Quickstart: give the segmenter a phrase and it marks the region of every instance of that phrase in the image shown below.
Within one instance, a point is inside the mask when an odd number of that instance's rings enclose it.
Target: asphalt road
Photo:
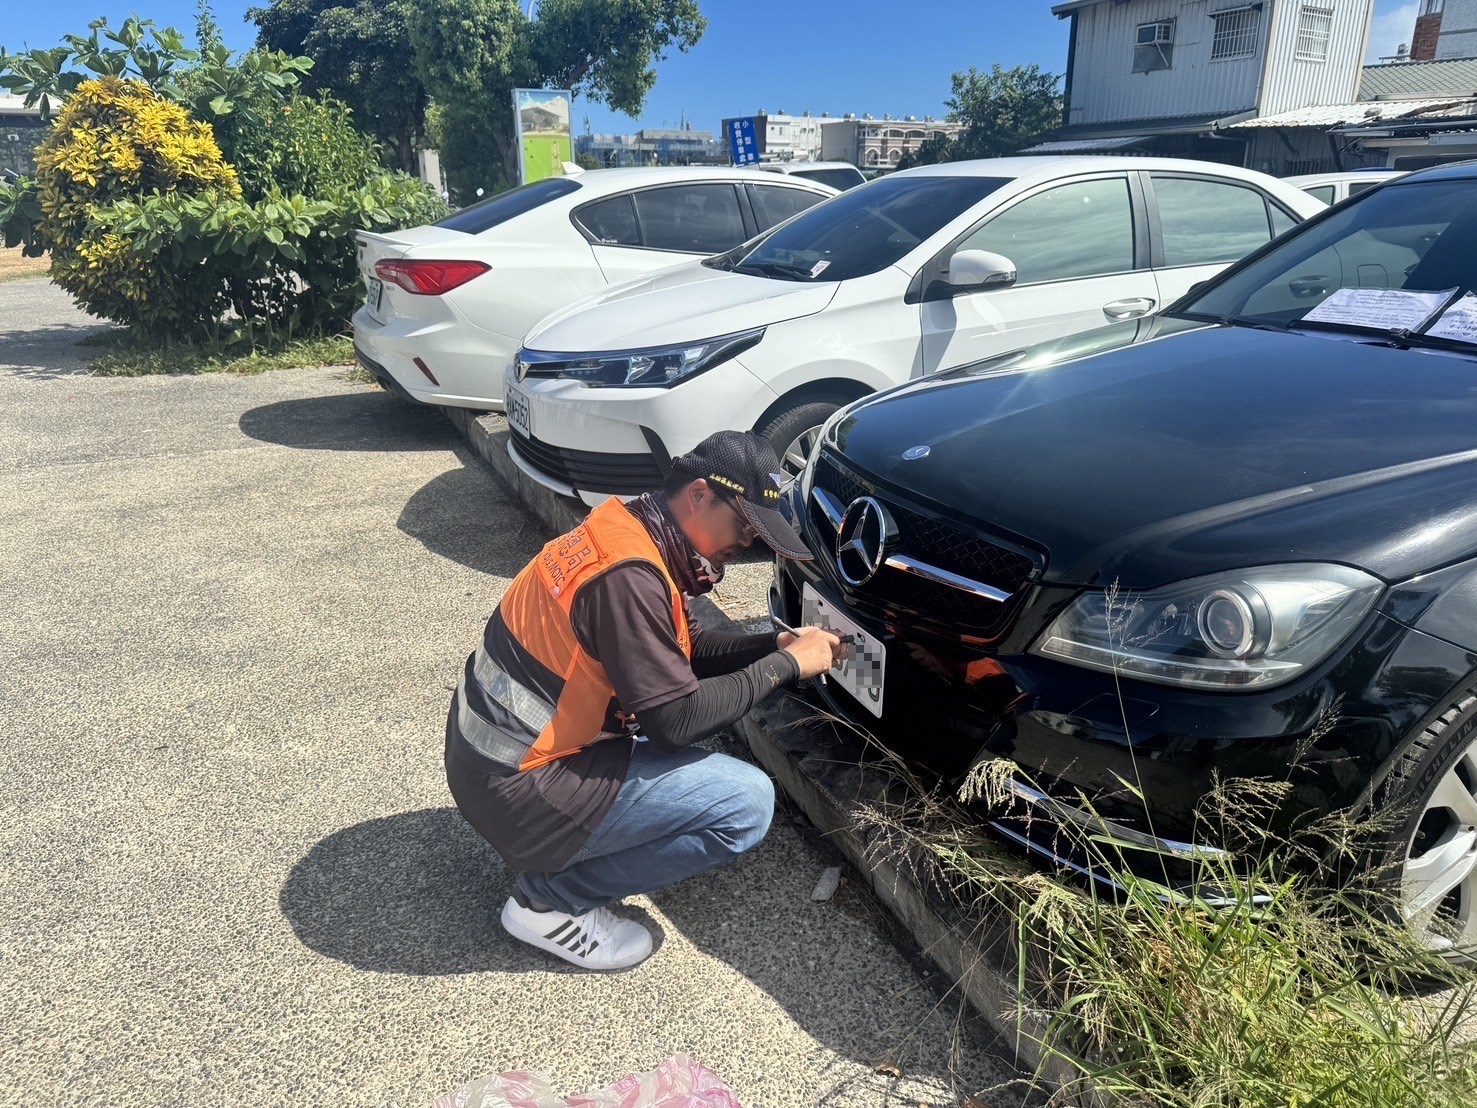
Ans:
[[[496,923],[509,875],[450,806],[439,761],[444,712],[459,666],[508,580],[542,538],[436,411],[411,409],[331,368],[260,375],[105,379],[86,376],[75,341],[92,325],[47,281],[0,284],[0,1061],[0,1105],[421,1105],[468,1079],[510,1068],[543,1069],[565,1093],[584,1092],[685,1049],[725,1078],[746,1107],[949,1104],[1009,1076],[951,997],[941,999],[879,928],[872,901],[846,880],[830,903],[808,899],[831,855],[783,817],[753,855],[715,874],[630,903],[660,934],[657,955],[628,974],[587,976],[505,937]],[[901,1064],[902,1080],[872,1072],[879,1058]]]

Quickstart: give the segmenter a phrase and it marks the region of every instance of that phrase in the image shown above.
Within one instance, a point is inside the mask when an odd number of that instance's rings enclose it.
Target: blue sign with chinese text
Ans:
[[[726,120],[728,146],[733,164],[739,166],[756,164],[760,162],[760,148],[757,135],[756,119],[752,117]]]

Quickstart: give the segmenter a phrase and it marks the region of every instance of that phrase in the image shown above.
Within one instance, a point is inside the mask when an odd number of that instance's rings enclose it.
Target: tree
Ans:
[[[1063,104],[1057,75],[1042,71],[1036,64],[1005,69],[996,63],[987,74],[972,67],[951,76],[951,97],[946,101],[951,121],[964,124],[964,129],[954,141],[932,135],[921,150],[902,159],[898,168],[947,161],[997,157],[1018,153],[1061,125]]]
[[[707,24],[694,0],[540,0],[535,21],[525,17],[518,0],[408,0],[412,8],[410,32],[417,72],[438,108],[442,158],[451,186],[464,195],[480,187],[490,191],[516,181],[518,160],[512,112],[512,89],[519,87],[567,88],[626,114],[637,115],[657,77],[652,63],[663,60],[671,46],[685,52],[698,42]]]
[[[408,25],[411,12],[411,0],[273,0],[269,7],[248,9],[247,17],[258,25],[258,46],[314,58],[314,68],[302,83],[306,91],[327,91],[350,107],[359,126],[374,135],[395,167],[414,174],[417,169],[417,152],[425,140],[428,96],[414,64]]]
[[[952,75],[952,95],[946,102],[951,119],[964,123],[965,129],[958,139],[962,158],[991,158],[1015,153],[1062,125],[1062,104],[1057,75],[1042,71],[1036,64],[1004,70],[996,63],[987,74],[974,69]]]

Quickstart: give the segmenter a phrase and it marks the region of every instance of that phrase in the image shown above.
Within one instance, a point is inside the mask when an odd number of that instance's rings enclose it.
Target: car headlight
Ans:
[[[1287,564],[1216,574],[1142,592],[1117,589],[1080,594],[1053,622],[1032,648],[1032,653],[1058,658],[1087,667],[1162,684],[1226,690],[1259,689],[1285,682],[1326,658],[1368,612],[1384,587],[1379,580],[1354,568],[1331,564]]]
[[[583,382],[591,387],[669,387],[714,367],[757,344],[763,337],[765,328],[754,330],[693,343],[636,350],[595,354],[585,358],[569,358],[558,363],[554,376]],[[529,366],[528,375],[540,375],[537,367]]]

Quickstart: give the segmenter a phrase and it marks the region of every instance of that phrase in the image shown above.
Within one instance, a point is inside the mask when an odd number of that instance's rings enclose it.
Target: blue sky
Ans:
[[[767,111],[942,115],[951,73],[971,66],[1034,64],[1060,74],[1065,68],[1068,24],[1050,15],[1051,0],[924,0],[907,8],[877,0],[801,4],[793,0],[702,0],[709,27],[702,41],[687,55],[675,53],[657,67],[658,79],[639,122],[584,101],[576,101],[574,127],[581,131],[586,115],[594,131],[625,131],[640,126],[676,126],[684,117],[699,130],[716,130],[721,117]],[[40,0],[0,0],[6,12],[0,22],[0,44],[9,50],[56,45],[64,33],[84,31],[89,20],[105,15],[115,27],[130,14],[193,31],[195,0]],[[1376,0],[1369,58],[1393,54],[1398,43],[1409,40],[1416,13],[1415,1]],[[254,42],[254,25],[243,22],[245,10],[266,0],[213,0],[213,8],[229,45],[242,50]]]

